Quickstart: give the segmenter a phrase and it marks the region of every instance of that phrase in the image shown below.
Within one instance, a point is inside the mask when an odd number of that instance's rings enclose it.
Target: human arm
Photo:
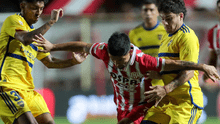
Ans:
[[[214,49],[211,49],[209,53],[210,58],[209,59],[208,64],[211,65],[215,66],[216,68],[217,60],[217,55]],[[206,81],[208,80],[208,76],[204,74],[203,76],[203,80]]]
[[[168,84],[164,86],[156,85],[158,86],[151,86],[150,89],[153,89],[144,93],[146,96],[145,95],[145,99],[150,99],[146,102],[150,102],[149,103],[156,100],[155,107],[159,104],[159,103],[166,95],[167,94],[171,92],[178,87],[182,85],[186,82],[190,80],[194,75],[194,71],[181,71],[175,79],[173,80]]]
[[[51,19],[49,21],[39,28],[35,30],[30,32],[21,30],[16,30],[14,37],[25,45],[28,45],[32,43],[33,41],[33,37],[34,39],[35,35],[44,34],[50,29],[50,27],[58,21],[60,13],[62,13],[63,10],[61,9],[57,9],[59,10],[54,9],[53,11],[52,9],[51,15]]]
[[[82,63],[82,62],[86,59],[87,55],[86,53],[74,53],[73,51],[72,55],[72,59],[62,60],[55,58],[50,55],[42,59],[41,61],[46,67],[51,68],[63,68],[70,67],[74,65]]]
[[[41,50],[38,51],[43,52],[47,53],[45,52],[56,51],[66,51],[79,52],[83,52],[89,54],[90,54],[90,48],[91,48],[93,44],[89,43],[87,43],[79,41],[75,41],[64,43],[57,44],[53,44],[51,43],[47,40],[40,34],[41,35],[35,35],[36,38],[34,39],[33,40],[39,44],[34,44],[37,46],[45,48]]]

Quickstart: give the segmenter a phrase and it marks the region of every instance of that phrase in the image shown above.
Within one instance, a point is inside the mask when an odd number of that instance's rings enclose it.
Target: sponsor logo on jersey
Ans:
[[[142,38],[138,38],[138,41],[142,41]]]
[[[103,49],[105,45],[106,44],[102,44],[97,48],[99,49]]]
[[[173,40],[172,40],[168,43],[167,47],[169,47]]]
[[[20,101],[16,103],[21,107],[24,107],[24,102],[22,101]]]

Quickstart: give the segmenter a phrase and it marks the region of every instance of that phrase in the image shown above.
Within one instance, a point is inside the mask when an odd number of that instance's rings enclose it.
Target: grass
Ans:
[[[91,118],[86,120],[83,124],[116,124],[117,120],[114,118],[110,118],[106,117],[104,118],[98,117],[100,118]],[[209,117],[204,124],[220,124],[220,120],[216,117]],[[56,124],[70,124],[66,118],[67,117],[55,117],[55,120]],[[0,124],[5,124],[1,121],[0,119]]]

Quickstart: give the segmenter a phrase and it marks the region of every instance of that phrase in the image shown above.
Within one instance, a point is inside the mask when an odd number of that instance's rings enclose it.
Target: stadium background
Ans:
[[[116,113],[115,106],[113,102],[113,90],[108,73],[105,69],[104,64],[100,61],[89,56],[87,60],[80,65],[65,69],[46,69],[41,63],[37,61],[33,70],[33,75],[36,88],[44,97],[52,114],[54,117],[57,124],[79,123],[88,124],[116,124]],[[51,9],[56,9],[62,7],[64,10],[65,16],[58,21],[46,34],[45,36],[50,42],[57,43],[81,40],[85,42],[106,42],[112,33],[116,31],[119,31],[127,33],[142,22],[140,11],[141,0],[59,0],[46,0],[47,2],[44,12],[39,21],[34,26],[36,29],[50,19],[50,13]],[[206,63],[209,58],[208,55],[207,30],[218,23],[218,16],[216,15],[215,8],[216,0],[185,0],[188,12],[185,21],[186,24],[193,29],[199,38],[200,42],[200,63]],[[205,108],[202,116],[199,121],[199,123],[209,124],[220,123],[220,103],[219,84],[205,84],[201,79],[200,84],[204,93],[204,102]],[[1,26],[6,17],[20,11],[18,1],[8,0],[0,0],[0,26]],[[56,57],[65,59],[71,57],[71,54],[67,52],[52,52],[51,54]],[[200,73],[200,79],[201,77],[202,73]],[[2,124],[1,119],[0,124]]]

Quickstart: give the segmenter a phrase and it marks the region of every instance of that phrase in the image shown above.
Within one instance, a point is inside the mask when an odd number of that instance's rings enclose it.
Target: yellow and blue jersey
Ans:
[[[181,60],[194,62],[198,64],[199,56],[199,42],[198,38],[193,30],[186,25],[184,23],[175,33],[171,34],[164,35],[163,40],[159,49],[159,53],[158,56],[165,59]],[[187,82],[186,82],[181,86],[180,86],[176,89],[170,93],[168,95],[178,99],[183,98],[188,100],[197,107],[201,109],[203,109],[203,94],[199,85],[198,80],[198,75],[199,75],[198,71],[194,71],[194,77],[192,78]],[[165,85],[171,82],[177,75],[179,71],[171,71],[167,72],[160,72],[163,74],[162,77]]]
[[[42,49],[42,48],[34,46],[33,44],[27,45],[26,46],[19,41],[14,37],[16,32],[17,31],[21,30],[22,31],[26,31],[30,32],[34,30],[35,30],[33,26],[29,26],[23,17],[19,14],[15,14],[8,17],[7,17],[3,24],[1,29],[0,42],[0,71],[1,77],[0,82],[0,86],[3,86],[11,88],[28,89],[33,90],[34,88],[33,79],[31,75],[31,72],[36,58],[40,60],[44,58],[50,54],[51,53],[44,53],[38,52],[38,49]]]
[[[131,30],[129,33],[129,37],[131,42],[132,43],[136,46],[139,47],[140,50],[146,54],[148,54],[154,57],[156,57],[158,56],[158,52],[161,41],[164,34],[166,34],[166,32],[163,25],[158,21],[156,25],[152,28],[146,28],[144,25],[144,23]]]

